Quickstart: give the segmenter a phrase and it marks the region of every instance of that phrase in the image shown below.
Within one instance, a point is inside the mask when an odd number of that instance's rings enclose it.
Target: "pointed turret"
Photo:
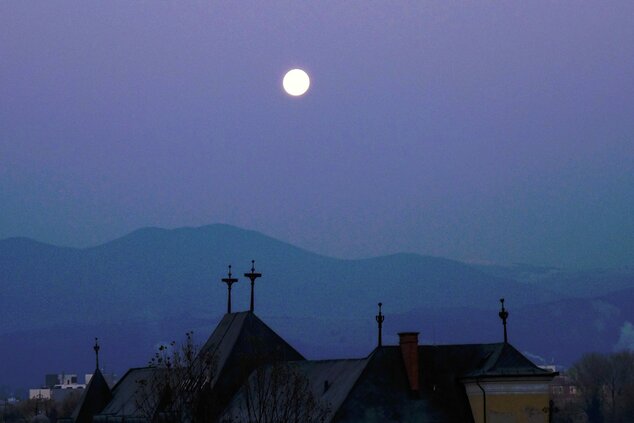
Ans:
[[[99,354],[100,346],[96,337],[93,348],[96,358],[96,367],[94,373],[91,378],[76,407],[71,416],[72,421],[76,423],[91,423],[95,415],[100,413],[108,404],[112,398],[112,393],[109,386],[99,368]]]

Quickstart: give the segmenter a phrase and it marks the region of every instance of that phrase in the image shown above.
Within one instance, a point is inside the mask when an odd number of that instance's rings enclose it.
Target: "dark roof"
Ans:
[[[122,421],[124,417],[126,422],[135,421],[145,421],[148,414],[153,414],[156,410],[150,410],[154,405],[158,406],[160,393],[156,392],[152,389],[152,380],[163,370],[155,367],[146,367],[144,368],[134,368],[129,370],[113,388],[112,393],[112,399],[100,413],[93,418],[93,422],[113,422]]]
[[[301,384],[303,380],[307,382],[309,391],[320,406],[323,413],[319,415],[326,422],[331,421],[334,415],[348,395],[368,363],[370,359],[351,359],[308,361],[297,361],[273,364],[260,369],[264,374],[254,371],[249,378],[251,389],[255,391],[255,401],[267,391],[268,395],[266,401],[271,397],[291,397],[294,389],[301,389],[301,386],[289,386],[289,381],[285,379],[284,384],[275,385],[271,380],[271,370],[273,366],[284,366],[291,371],[297,370],[306,379],[299,379],[297,383]],[[223,412],[220,421],[244,421],[249,420],[248,412],[245,410],[247,398],[247,386],[246,383],[233,398],[231,402]],[[261,405],[254,405],[255,409]],[[264,409],[270,405],[263,405]]]
[[[213,389],[229,368],[236,365],[236,358],[243,359],[250,355],[266,356],[272,353],[279,353],[282,360],[304,360],[303,356],[272,330],[251,311],[225,314],[199,352],[195,365],[200,368],[192,373],[199,375],[199,379],[189,382],[189,388],[201,388],[205,385]]]
[[[368,364],[341,405],[335,412],[333,421],[340,422],[356,421],[388,423],[406,421],[416,415],[416,421],[433,422],[471,422],[472,418],[467,398],[462,385],[450,376],[451,383],[441,387],[433,383],[427,374],[427,382],[423,377],[430,369],[423,368],[424,364],[420,363],[421,383],[419,395],[415,395],[411,392],[400,349],[399,347],[379,347],[369,357]],[[425,357],[419,355],[420,361],[425,361]]]
[[[464,378],[500,377],[511,376],[555,376],[553,372],[540,368],[534,364],[509,343],[498,343],[494,344],[454,345],[444,347],[454,350],[456,354],[462,356],[464,360],[474,364],[473,368],[463,374]]]
[[[81,398],[71,416],[72,420],[77,423],[90,423],[94,415],[102,411],[105,406],[111,401],[112,397],[111,391],[107,383],[100,370],[96,369],[87,387],[82,394]]]
[[[306,376],[314,398],[329,410],[325,421],[397,422],[406,420],[408,416],[418,416],[416,421],[435,422],[472,422],[473,418],[463,382],[473,378],[495,378],[510,375],[523,378],[542,377],[553,377],[553,373],[539,368],[508,343],[459,345],[419,346],[419,370],[420,390],[417,395],[410,390],[401,351],[398,346],[388,346],[375,349],[366,359],[289,362],[287,366],[294,366]],[[239,416],[245,403],[245,387],[243,387],[224,412],[224,417]],[[249,378],[255,378],[255,371]]]
[[[213,420],[227,405],[254,369],[258,366],[278,361],[291,361],[304,360],[304,357],[256,316],[252,311],[226,314],[218,325],[201,350],[198,357],[203,362],[208,361],[211,356],[211,371],[195,372],[203,377],[188,384],[190,389],[203,390],[208,393],[205,409],[198,412],[206,420]]]
[[[407,416],[415,415],[427,422],[472,422],[473,418],[463,382],[473,378],[494,378],[511,376],[524,378],[543,377],[552,377],[556,374],[539,368],[508,343],[490,344],[444,345],[435,346],[425,345],[419,347],[419,371],[420,393],[414,396],[410,390],[401,352],[398,346],[379,347],[369,356],[369,362],[361,376],[336,414],[334,421],[339,421],[394,422],[401,421]]]
[[[329,421],[340,407],[347,397],[369,362],[370,357],[362,359],[346,359],[338,360],[306,361],[298,363],[298,368],[308,379],[311,390],[319,401],[329,409],[329,418],[324,421]]]
[[[204,392],[203,409],[196,411],[205,416],[204,420],[214,420],[210,416],[214,416],[223,409],[256,366],[274,361],[304,360],[299,353],[251,312],[225,314],[199,352],[193,364],[194,369],[189,373],[197,376],[183,380],[181,388],[193,392]],[[147,385],[160,369],[150,367],[129,370],[113,389],[113,399],[93,421],[98,422],[116,422],[125,417],[125,421],[144,421],[148,414],[156,413],[166,405],[161,402],[160,393],[152,392]],[[139,407],[139,403],[144,403],[145,407]]]

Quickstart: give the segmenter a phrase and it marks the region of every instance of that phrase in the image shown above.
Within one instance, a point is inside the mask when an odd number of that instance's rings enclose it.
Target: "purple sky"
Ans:
[[[634,265],[634,1],[431,2],[301,1],[213,2],[26,2],[18,0],[0,2],[0,237],[25,236],[62,245],[85,246],[106,241],[143,226],[177,227],[222,222],[260,231],[312,250],[340,257],[359,257],[405,251],[469,260],[575,266]],[[302,98],[285,96],[280,85],[285,70],[302,66],[311,76],[311,90]]]

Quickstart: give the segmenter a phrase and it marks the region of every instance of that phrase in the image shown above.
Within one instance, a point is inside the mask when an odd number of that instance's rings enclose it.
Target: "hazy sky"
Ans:
[[[143,226],[178,227],[222,222],[257,230],[318,252],[341,257],[358,257],[405,251],[470,260],[580,266],[634,265],[634,1],[526,1],[501,2],[389,1],[128,2],[32,2],[0,1],[0,237],[25,236],[62,245],[87,246],[109,240]],[[312,77],[311,90],[302,98],[291,98],[280,89],[285,70],[302,66]]]

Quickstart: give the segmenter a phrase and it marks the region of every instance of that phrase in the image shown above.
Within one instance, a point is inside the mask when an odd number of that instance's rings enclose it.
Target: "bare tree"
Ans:
[[[256,423],[320,423],[325,422],[330,410],[312,391],[309,380],[301,371],[299,362],[277,362],[267,366],[260,366],[251,374],[246,383],[238,394],[237,401],[232,404],[229,412],[223,417],[223,422]]]
[[[77,406],[81,398],[81,392],[72,392],[66,396],[61,402],[56,404],[56,410],[57,416],[64,417],[70,417],[73,412]]]
[[[13,407],[12,408],[11,412],[5,412],[2,417],[5,422],[25,422],[30,421],[35,417],[39,415],[50,417],[55,417],[55,402],[49,398],[32,398],[30,399],[22,400]]]
[[[617,353],[606,355],[594,353],[585,355],[573,365],[569,372],[572,379],[579,390],[580,394],[578,406],[585,414],[589,423],[622,423],[634,421],[634,356],[634,352],[624,351]]]
[[[185,342],[179,346],[174,340],[168,345],[160,345],[148,365],[154,370],[147,379],[137,380],[138,388],[135,396],[138,412],[149,422],[179,422],[186,421],[194,423],[198,421],[204,421],[204,417],[199,414],[203,400],[203,391],[196,382],[202,380],[211,380],[215,369],[215,362],[214,357],[207,353],[199,351],[193,339],[193,332],[187,332]]]

